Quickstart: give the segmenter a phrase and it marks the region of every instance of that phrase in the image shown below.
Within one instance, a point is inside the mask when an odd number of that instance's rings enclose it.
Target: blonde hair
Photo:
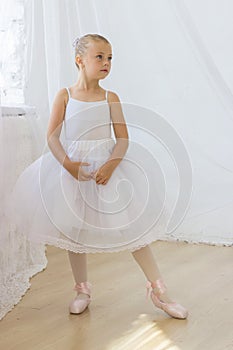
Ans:
[[[103,41],[106,43],[110,44],[110,42],[104,37],[98,34],[87,34],[79,38],[76,38],[74,42],[73,41],[73,46],[75,49],[75,59],[77,55],[83,56],[85,53],[89,45],[89,43],[91,40],[96,41]],[[80,69],[79,66],[75,60],[75,65],[76,65],[78,69]]]

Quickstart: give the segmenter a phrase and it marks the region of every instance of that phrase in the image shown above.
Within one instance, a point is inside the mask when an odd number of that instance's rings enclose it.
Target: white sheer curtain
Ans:
[[[9,222],[4,215],[4,206],[8,196],[19,174],[35,159],[40,155],[40,145],[34,140],[38,140],[38,130],[35,129],[36,123],[36,114],[34,108],[21,108],[1,106],[0,123],[0,167],[1,171],[0,182],[0,196],[1,200],[0,213],[0,319],[17,304],[30,286],[29,279],[31,277],[45,268],[47,264],[47,260],[45,254],[45,247],[42,245],[37,245],[28,241],[24,232],[19,232],[13,223]]]
[[[65,86],[73,84],[77,78],[77,71],[74,61],[72,43],[76,37],[89,33],[99,33],[109,38],[113,48],[113,64],[110,76],[100,84],[106,88],[117,92],[125,106],[125,116],[127,121],[132,119],[126,104],[138,105],[155,111],[162,115],[182,139],[191,160],[193,173],[193,193],[186,217],[181,224],[168,238],[192,242],[231,245],[233,240],[233,177],[232,154],[233,145],[232,132],[232,72],[231,65],[233,54],[228,38],[232,36],[233,28],[229,14],[233,8],[232,2],[225,0],[221,2],[217,0],[203,2],[191,0],[183,1],[179,0],[133,1],[80,0],[78,1],[53,0],[49,1],[27,1],[28,27],[28,42],[32,43],[28,48],[28,82],[26,88],[26,95],[29,103],[37,106],[45,130],[54,96],[57,90]],[[168,195],[172,193],[174,207],[177,194],[174,189],[172,178],[175,174],[170,171],[167,175]],[[218,49],[219,44],[224,51],[220,55]],[[176,183],[177,191],[180,184]],[[223,44],[224,39],[227,45]]]
[[[24,169],[35,159],[40,155],[44,139],[36,113],[35,106],[27,106],[23,104],[22,91],[23,71],[22,62],[24,65],[24,42],[23,33],[20,29],[23,27],[21,10],[24,8],[20,5],[24,0],[12,0],[8,1],[2,0],[0,6],[0,27],[1,33],[0,40],[1,60],[0,85],[1,89],[0,110],[0,320],[18,303],[31,285],[29,281],[31,277],[45,268],[47,264],[47,260],[45,254],[45,247],[42,245],[36,245],[28,241],[24,232],[19,232],[13,223],[9,222],[6,218],[4,210],[5,204],[17,178]]]
[[[55,94],[60,88],[71,85],[77,80],[77,69],[75,65],[72,43],[76,37],[89,33],[98,33],[108,38],[112,44],[113,50],[112,70],[110,76],[100,84],[105,88],[117,92],[122,102],[127,122],[134,120],[129,105],[138,106],[146,111],[154,111],[155,120],[158,112],[183,142],[191,162],[193,174],[192,181],[193,191],[186,215],[180,225],[169,235],[164,234],[164,239],[229,246],[233,244],[233,173],[232,156],[233,142],[232,133],[233,123],[232,102],[233,74],[232,68],[233,52],[231,41],[233,30],[231,16],[233,5],[231,0],[213,1],[187,0],[147,0],[142,2],[138,0],[117,1],[111,0],[25,0],[25,6],[27,45],[25,87],[26,104],[35,107],[39,116],[39,123],[44,139],[49,116]],[[173,162],[172,154],[166,153],[166,143],[161,140],[159,149],[151,145],[165,171],[168,197],[170,209],[175,207],[180,185],[176,165],[170,166]],[[141,141],[150,145],[150,137]],[[143,122],[143,112],[140,117]]]

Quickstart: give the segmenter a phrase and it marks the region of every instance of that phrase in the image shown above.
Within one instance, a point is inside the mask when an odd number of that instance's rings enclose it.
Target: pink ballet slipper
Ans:
[[[74,290],[78,292],[78,294],[75,298],[70,304],[69,306],[69,310],[71,314],[79,314],[83,312],[88,306],[91,300],[92,300],[90,296],[91,296],[91,283],[87,282],[81,282],[77,284],[76,284],[74,288]],[[83,299],[78,297],[79,293],[87,294],[90,297],[88,298],[83,298]]]
[[[147,298],[148,300],[149,291],[152,300],[155,306],[161,309],[167,313],[169,315],[175,318],[182,319],[186,319],[188,315],[188,311],[181,305],[175,302],[167,303],[163,301],[159,298],[166,290],[167,289],[162,279],[158,279],[154,282],[147,281],[147,287],[146,285],[147,291]]]

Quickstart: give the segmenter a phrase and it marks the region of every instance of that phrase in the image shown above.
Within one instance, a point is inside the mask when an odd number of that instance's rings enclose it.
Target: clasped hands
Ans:
[[[72,162],[68,170],[77,180],[82,181],[87,181],[92,179],[95,180],[96,184],[100,184],[105,185],[107,184],[115,168],[115,167],[112,162],[107,162],[105,163],[96,170],[89,173],[82,168],[82,166],[87,166],[91,165],[90,163],[86,162]]]

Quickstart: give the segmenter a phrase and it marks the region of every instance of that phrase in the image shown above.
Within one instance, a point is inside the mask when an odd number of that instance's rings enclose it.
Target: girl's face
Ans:
[[[103,41],[97,42],[90,41],[89,46],[82,60],[84,67],[84,69],[88,77],[98,79],[104,79],[109,73],[111,68],[111,64],[112,54],[111,45]]]

